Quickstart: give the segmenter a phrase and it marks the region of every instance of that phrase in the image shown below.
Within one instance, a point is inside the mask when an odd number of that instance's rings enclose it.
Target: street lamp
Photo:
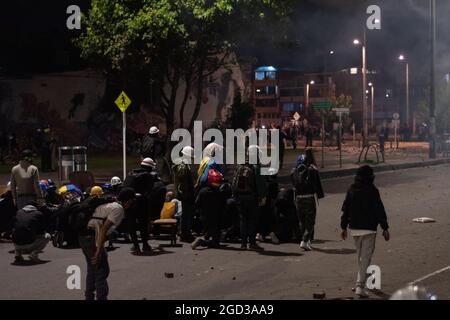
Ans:
[[[366,76],[367,78],[366,59],[366,33],[364,29],[364,37],[362,45],[362,88],[363,110],[363,146],[366,146],[368,135],[367,112],[367,100],[366,95],[367,85]],[[353,42],[354,45],[360,45],[361,43],[359,39],[354,39]]]
[[[371,126],[373,129],[374,125],[374,97],[375,87],[372,82],[369,82],[368,85],[371,89]]]
[[[430,0],[430,65],[430,113],[429,115],[430,119],[429,136],[430,134],[429,153],[429,157],[432,159],[436,158],[436,114],[435,107],[436,109],[435,88],[436,80],[435,76],[436,48],[436,0]]]
[[[306,84],[306,93],[305,106],[307,110],[309,106],[309,100],[310,86],[315,84],[315,82],[316,81],[312,80],[310,82]]]
[[[409,114],[410,112],[409,93],[409,64],[406,59],[405,56],[406,55],[400,54],[398,58],[399,61],[406,61],[405,83],[406,87],[406,102],[405,100],[406,106],[406,123],[408,129],[409,127],[410,122],[410,118]]]

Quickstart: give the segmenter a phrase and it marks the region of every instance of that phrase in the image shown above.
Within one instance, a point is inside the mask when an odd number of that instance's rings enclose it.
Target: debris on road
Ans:
[[[164,274],[166,278],[174,278],[174,274],[173,273],[169,273],[165,272]]]
[[[313,299],[317,299],[322,300],[326,298],[326,293],[323,291],[318,293],[313,293]]]
[[[422,223],[432,223],[437,221],[433,219],[428,217],[421,217],[419,218],[415,218],[412,220],[413,222]]]
[[[209,268],[212,270],[214,270],[214,267],[212,266]]]
[[[236,277],[233,277],[232,280],[236,280]]]

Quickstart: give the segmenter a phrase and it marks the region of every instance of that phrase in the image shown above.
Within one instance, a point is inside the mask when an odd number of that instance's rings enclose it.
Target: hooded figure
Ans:
[[[358,272],[356,284],[355,294],[361,297],[367,297],[366,281],[367,277],[366,271],[371,262],[371,260],[375,247],[377,228],[379,224],[382,227],[384,240],[389,241],[388,223],[385,209],[378,190],[373,183],[375,178],[373,170],[370,166],[365,165],[359,168],[356,175],[354,184],[352,184],[348,191],[342,207],[341,226],[342,230],[341,237],[345,240],[347,236],[347,227],[349,227],[351,236],[354,238],[358,259]]]

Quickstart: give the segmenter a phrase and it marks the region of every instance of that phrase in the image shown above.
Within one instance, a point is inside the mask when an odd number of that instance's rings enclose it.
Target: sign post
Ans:
[[[321,150],[322,155],[321,168],[323,168],[325,167],[324,160],[324,152],[325,132],[325,123],[324,114],[322,111],[322,146]],[[322,102],[315,102],[312,104],[314,109],[325,110],[331,109],[331,103],[326,101]]]
[[[124,91],[123,90],[115,101],[115,103],[122,113],[123,129],[123,178],[125,181],[126,175],[126,111],[127,109],[131,103],[131,101]]]
[[[339,160],[340,168],[342,168],[342,114],[347,114],[350,112],[349,108],[333,108],[332,110],[339,116],[338,139],[339,156]]]
[[[400,117],[399,113],[394,113],[393,116],[394,134],[394,142],[397,150],[399,147],[399,143],[397,134],[399,123],[400,125]]]

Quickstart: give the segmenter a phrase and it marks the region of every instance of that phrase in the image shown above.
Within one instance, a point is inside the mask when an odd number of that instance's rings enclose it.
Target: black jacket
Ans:
[[[302,195],[317,194],[318,199],[324,198],[324,193],[321,182],[320,176],[318,171],[314,165],[311,165],[307,167],[308,173],[307,172],[308,177],[306,185],[302,186],[298,183],[299,178],[297,168],[294,168],[291,174],[291,178],[293,186],[297,195]]]
[[[147,134],[143,139],[141,151],[141,154],[143,158],[147,158],[147,157],[151,158],[155,160],[160,157],[163,157],[165,153],[165,145],[163,141],[159,138],[158,137]]]
[[[13,229],[12,237],[14,244],[21,245],[25,245],[33,243],[38,235],[44,235],[49,225],[49,216],[40,211],[35,207],[29,205],[18,211],[15,218]]]
[[[365,183],[356,181],[349,189],[342,207],[341,227],[344,231],[348,226],[352,229],[371,230],[376,231],[379,224],[383,230],[389,229],[386,213],[378,189],[371,183]]]

